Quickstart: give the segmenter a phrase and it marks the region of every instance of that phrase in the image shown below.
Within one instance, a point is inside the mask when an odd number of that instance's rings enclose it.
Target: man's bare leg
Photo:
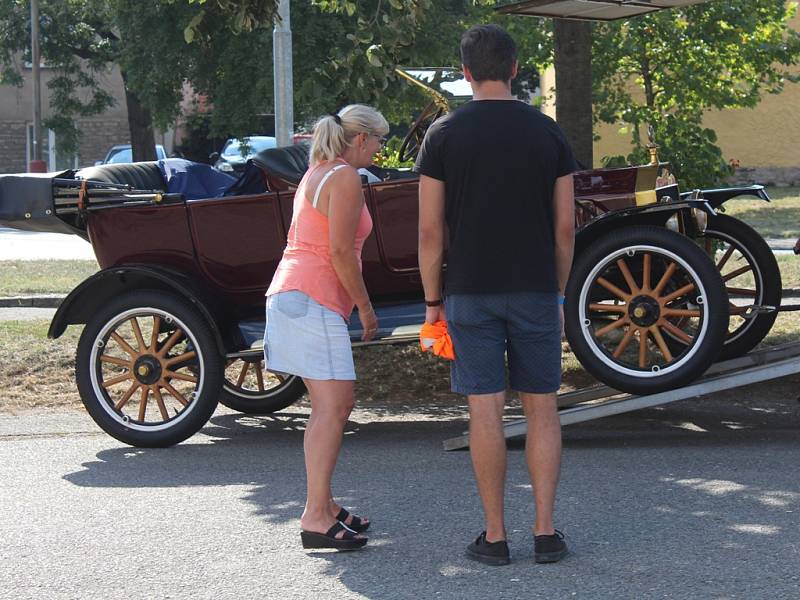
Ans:
[[[507,539],[504,523],[504,492],[506,472],[506,444],[503,432],[502,419],[506,393],[500,392],[495,394],[475,395],[468,396],[470,415],[470,452],[477,485],[483,505],[486,524],[486,538],[489,543]]]
[[[535,497],[536,517],[534,528],[534,535],[550,535],[554,534],[553,514],[557,487],[559,480],[561,456],[561,429],[555,394],[535,394],[519,393],[527,421],[526,458]]]

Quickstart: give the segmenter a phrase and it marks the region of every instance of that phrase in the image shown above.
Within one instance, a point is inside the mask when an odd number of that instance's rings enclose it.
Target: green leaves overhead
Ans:
[[[634,149],[629,158],[633,163],[645,155],[647,123],[653,123],[663,158],[670,160],[686,185],[700,187],[717,183],[730,172],[717,146],[715,132],[702,126],[702,115],[710,109],[746,108],[756,106],[764,93],[779,93],[787,82],[799,80],[788,68],[797,64],[800,57],[800,35],[786,26],[797,7],[795,2],[787,3],[782,0],[730,0],[712,2],[654,14],[624,22],[597,24],[594,30],[593,68],[596,121],[631,125]]]

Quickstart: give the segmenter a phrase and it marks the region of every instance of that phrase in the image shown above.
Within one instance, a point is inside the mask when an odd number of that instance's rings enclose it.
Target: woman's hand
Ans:
[[[369,341],[374,338],[378,328],[378,320],[374,310],[371,304],[367,304],[366,306],[358,308],[358,313],[359,319],[362,325],[363,334],[361,339],[365,342]]]

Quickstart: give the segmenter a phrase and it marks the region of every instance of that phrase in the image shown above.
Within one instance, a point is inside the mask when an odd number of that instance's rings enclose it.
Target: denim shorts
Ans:
[[[470,395],[497,393],[506,390],[506,375],[505,360],[507,356],[510,387],[517,392],[540,394],[556,392],[560,388],[561,374],[561,333],[558,297],[556,293],[542,292],[516,292],[499,294],[448,295],[445,301],[448,329],[453,342],[456,358],[451,365],[451,387],[453,392]]]
[[[264,338],[264,352],[266,368],[273,372],[296,375],[303,378],[321,380],[356,380],[352,350],[347,324],[341,315],[320,304],[301,291],[293,290],[274,294],[267,297],[266,306],[266,322]]]

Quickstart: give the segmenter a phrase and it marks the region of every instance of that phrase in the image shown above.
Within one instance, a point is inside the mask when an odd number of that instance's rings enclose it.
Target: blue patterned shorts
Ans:
[[[456,359],[451,366],[451,388],[453,392],[470,395],[497,393],[506,389],[506,377],[505,360],[507,356],[510,387],[517,392],[541,394],[555,392],[560,388],[561,374],[561,342],[558,297],[554,292],[517,292],[500,294],[447,295],[445,302],[448,330],[453,341]]]

